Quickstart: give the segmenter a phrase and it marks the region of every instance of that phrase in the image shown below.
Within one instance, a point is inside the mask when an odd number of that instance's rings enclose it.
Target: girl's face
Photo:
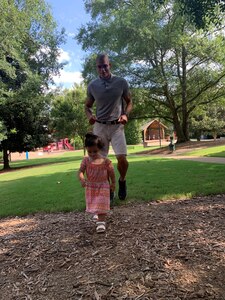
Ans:
[[[93,146],[85,148],[87,149],[88,155],[90,158],[95,159],[99,156],[99,151],[100,151],[98,147],[96,146]]]

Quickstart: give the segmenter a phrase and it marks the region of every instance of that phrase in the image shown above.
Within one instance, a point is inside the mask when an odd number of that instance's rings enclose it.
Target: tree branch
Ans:
[[[225,73],[222,73],[221,77],[220,75],[218,79],[212,82],[210,82],[203,87],[196,95],[189,100],[188,99],[187,103],[191,103],[195,100],[201,95],[205,92],[210,88],[214,86],[224,77],[225,77]]]

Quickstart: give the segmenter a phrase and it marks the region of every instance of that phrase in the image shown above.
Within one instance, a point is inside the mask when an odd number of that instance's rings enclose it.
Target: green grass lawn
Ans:
[[[51,152],[47,157],[33,159],[23,160],[14,161],[10,162],[10,166],[12,169],[17,168],[32,166],[56,163],[73,161],[76,160],[80,160],[84,153],[82,149],[78,151],[70,151],[62,153],[58,156],[51,156]],[[145,148],[141,145],[128,145],[128,155],[133,154],[131,153],[136,153],[144,151],[147,148]],[[154,149],[158,147],[149,147],[150,149]],[[1,169],[1,164],[0,166],[0,171]],[[3,164],[2,167],[3,169]]]
[[[225,157],[225,145],[220,146],[210,147],[205,149],[201,149],[193,151],[186,153],[186,155],[195,156],[201,156],[218,157]]]
[[[70,152],[60,157],[53,158],[52,164],[20,169],[5,173],[0,174],[0,217],[8,216],[23,215],[42,211],[49,212],[81,210],[85,209],[84,193],[84,189],[81,188],[76,176],[83,154],[82,152]],[[224,183],[225,175],[225,169],[224,165],[218,164],[210,164],[188,161],[181,161],[152,157],[150,157],[129,154],[129,170],[127,179],[128,189],[128,197],[127,201],[144,201],[155,200],[178,199],[188,198],[197,195],[217,194],[225,192],[225,187]],[[116,161],[113,155],[110,157],[116,167]],[[38,159],[38,163],[42,163],[42,159]],[[53,164],[54,159],[56,163]]]
[[[13,168],[18,168],[32,166],[48,164],[56,163],[73,161],[77,159],[80,160],[80,159],[83,155],[83,150],[79,150],[81,151],[70,151],[59,154],[59,156],[51,156],[51,154],[48,155],[48,157],[39,158],[24,160],[13,161],[10,163],[10,167]]]

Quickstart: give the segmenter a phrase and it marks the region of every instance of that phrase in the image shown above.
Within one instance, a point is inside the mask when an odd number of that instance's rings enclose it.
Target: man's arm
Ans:
[[[118,121],[123,124],[126,124],[128,121],[128,116],[132,110],[133,104],[132,106],[131,94],[129,93],[128,95],[124,96],[123,97],[124,101],[125,99],[126,104],[126,108],[123,115],[121,115]]]
[[[124,96],[124,99],[127,105],[125,110],[125,114],[128,115],[129,115],[132,110],[133,107],[131,98],[131,94],[130,93],[126,96]]]
[[[90,124],[93,125],[95,123],[96,119],[97,118],[93,115],[92,110],[93,105],[94,101],[94,100],[88,98],[85,103],[85,112]]]

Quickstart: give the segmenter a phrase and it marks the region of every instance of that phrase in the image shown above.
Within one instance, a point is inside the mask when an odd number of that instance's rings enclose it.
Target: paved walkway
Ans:
[[[225,158],[221,157],[203,157],[191,156],[173,155],[169,155],[165,157],[175,159],[182,160],[186,160],[202,162],[211,163],[225,164]]]

